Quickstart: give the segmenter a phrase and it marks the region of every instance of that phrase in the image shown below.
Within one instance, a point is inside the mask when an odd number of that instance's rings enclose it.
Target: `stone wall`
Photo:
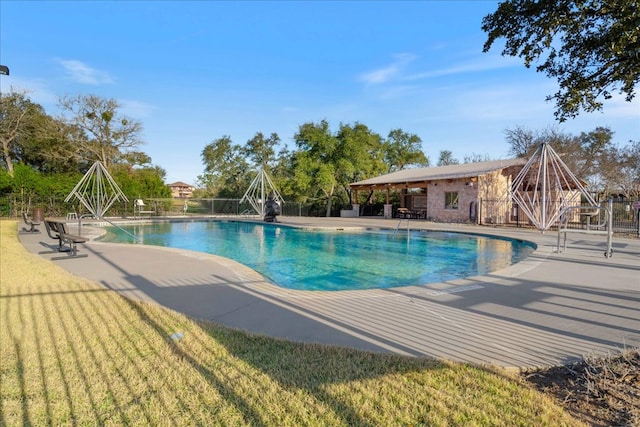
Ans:
[[[510,206],[507,202],[513,177],[519,170],[519,166],[487,173],[474,178],[446,179],[428,182],[425,195],[425,190],[411,193],[405,192],[413,202],[426,196],[426,219],[437,222],[460,223],[504,223],[509,222]],[[449,208],[445,205],[446,199],[446,193],[454,193],[458,192],[458,203],[457,208]],[[412,210],[421,212],[425,210],[423,203],[417,204],[409,201],[405,204]],[[506,203],[492,203],[485,206],[485,211],[480,210],[480,200],[502,201]]]
[[[441,180],[429,184],[427,189],[428,201],[427,219],[434,221],[455,223],[472,222],[470,216],[470,206],[472,213],[475,213],[475,208],[471,207],[471,204],[477,204],[478,198],[478,183],[474,182],[468,179]],[[457,209],[448,208],[445,206],[446,192],[458,192],[458,204]]]
[[[479,197],[484,200],[507,200],[513,177],[509,170],[503,170],[488,173],[479,177],[478,181]],[[505,203],[492,203],[485,206],[485,210],[479,213],[482,215],[481,222],[485,224],[503,224],[509,221],[509,206]]]

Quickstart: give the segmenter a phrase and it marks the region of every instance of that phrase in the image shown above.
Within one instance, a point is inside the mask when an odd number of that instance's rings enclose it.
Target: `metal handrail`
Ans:
[[[613,225],[613,202],[611,198],[606,206],[587,205],[581,206],[570,206],[566,207],[561,211],[558,223],[558,228],[557,249],[560,253],[561,236],[564,232],[564,237],[563,250],[566,250],[566,243],[567,233],[574,232],[574,233],[601,234],[607,233],[607,248],[603,255],[609,259],[613,253],[612,245]],[[593,230],[589,222],[586,229],[572,229],[567,227],[570,215],[567,214],[573,210],[583,210],[586,209],[594,210],[594,213],[588,213],[589,217],[594,216],[597,211],[604,211],[606,214],[606,221],[603,220],[592,227],[598,228]],[[604,232],[601,228],[605,228]]]

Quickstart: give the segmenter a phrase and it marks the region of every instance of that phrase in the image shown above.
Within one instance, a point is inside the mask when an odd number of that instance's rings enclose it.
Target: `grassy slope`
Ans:
[[[199,425],[431,425],[580,425],[547,397],[505,373],[459,364],[294,343],[249,335],[196,320],[151,304],[132,302],[96,284],[74,276],[52,263],[25,251],[17,239],[15,221],[1,221],[0,228],[0,425]],[[170,337],[177,331],[185,336],[177,342]]]

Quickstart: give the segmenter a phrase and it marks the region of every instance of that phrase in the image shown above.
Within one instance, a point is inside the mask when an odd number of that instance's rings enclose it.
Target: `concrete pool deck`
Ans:
[[[557,233],[521,229],[434,223],[411,219],[411,228],[418,230],[444,230],[496,235],[534,242],[539,246],[532,255],[518,264],[486,275],[447,282],[397,288],[359,291],[320,292],[287,290],[269,283],[260,274],[232,260],[192,251],[139,245],[114,244],[91,241],[78,248],[89,257],[52,261],[75,275],[86,278],[130,298],[154,302],[187,315],[255,333],[298,341],[353,347],[359,349],[511,367],[524,367],[565,364],[583,356],[640,346],[640,239],[613,237],[613,257],[605,259],[606,237],[601,235],[568,234],[566,252],[556,253]],[[314,218],[280,217],[281,225],[338,229],[396,228],[399,220],[375,218]],[[38,253],[56,245],[41,225],[39,234],[19,234],[20,240],[29,252]],[[82,235],[98,235],[96,227],[82,226]],[[60,254],[40,254],[46,259]]]

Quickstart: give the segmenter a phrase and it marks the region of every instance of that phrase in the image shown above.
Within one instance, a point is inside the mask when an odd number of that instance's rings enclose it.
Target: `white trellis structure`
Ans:
[[[587,191],[579,180],[561,159],[548,143],[542,143],[517,176],[513,179],[511,197],[527,216],[533,225],[543,232],[557,222],[565,209],[571,206],[580,205],[582,195],[591,206],[599,205]]]
[[[280,206],[284,201],[282,197],[268,174],[262,166],[256,176],[243,196],[240,202],[248,201],[257,214],[264,217],[266,212],[265,208],[266,204],[266,200],[270,195]]]
[[[121,201],[128,202],[128,199],[115,182],[104,166],[100,161],[96,161],[65,199],[65,202],[69,202],[75,196],[88,210],[93,215],[98,218],[102,218],[107,210],[117,201]]]

